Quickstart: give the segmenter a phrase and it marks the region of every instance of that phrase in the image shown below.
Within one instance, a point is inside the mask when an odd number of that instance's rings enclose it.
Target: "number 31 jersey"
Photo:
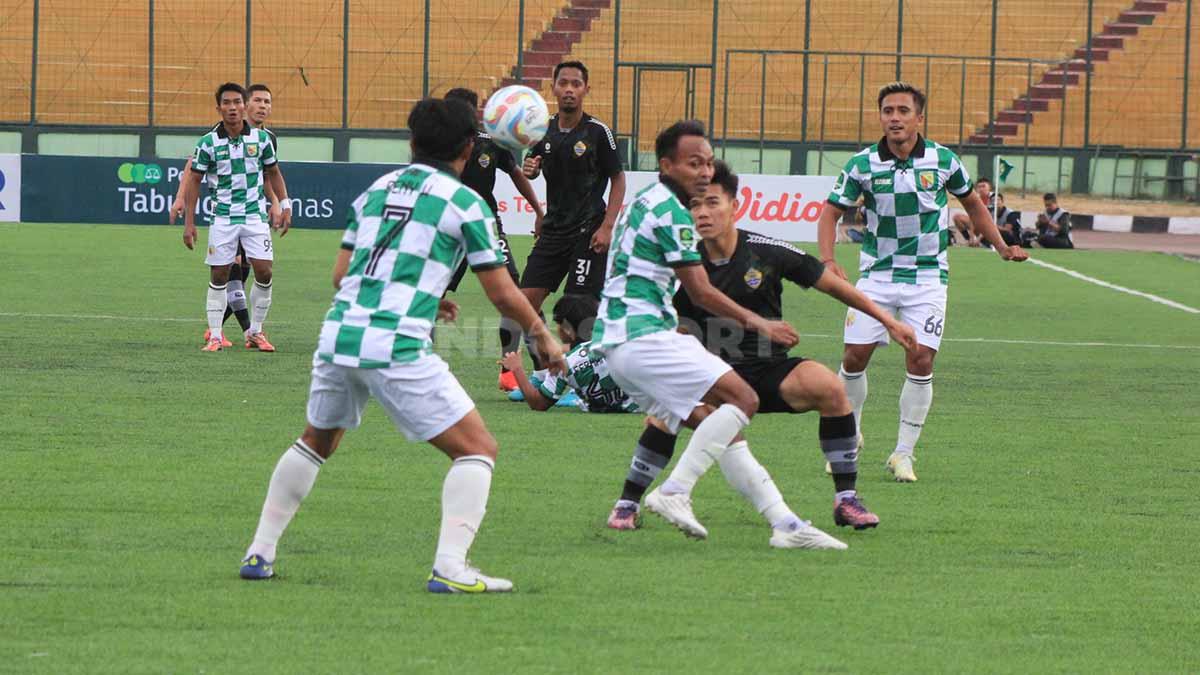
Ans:
[[[339,365],[361,368],[382,368],[413,361],[432,352],[431,330],[436,319],[439,302],[459,264],[465,259],[475,272],[505,265],[505,259],[496,234],[494,214],[478,194],[463,185],[446,165],[420,159],[409,167],[383,175],[352,203],[341,248],[352,252],[349,267],[322,326],[317,351],[318,358]]]

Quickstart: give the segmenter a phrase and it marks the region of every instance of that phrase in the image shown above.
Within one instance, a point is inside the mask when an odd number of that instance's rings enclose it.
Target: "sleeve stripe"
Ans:
[[[594,118],[590,118],[589,122],[593,123],[599,126],[604,130],[612,150],[616,150],[617,147],[613,133],[607,125]]]
[[[798,254],[805,255],[806,252],[787,242],[755,233],[748,233],[747,243],[775,246],[785,249]]]

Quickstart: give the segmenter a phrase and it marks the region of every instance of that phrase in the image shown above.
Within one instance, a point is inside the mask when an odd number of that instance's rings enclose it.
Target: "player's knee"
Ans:
[[[484,433],[473,446],[470,454],[481,455],[485,456],[495,461],[498,454],[498,444],[492,433]]]
[[[230,278],[230,266],[219,267],[215,266],[211,268],[210,277],[211,281],[215,284],[224,284],[228,282]]]
[[[928,349],[920,349],[917,354],[908,356],[907,360],[907,364],[908,371],[914,375],[922,376],[931,374],[933,369],[934,357],[936,353]]]
[[[842,362],[842,366],[845,371],[851,373],[857,373],[865,370],[869,362],[869,356],[864,354],[858,350],[847,348],[844,353]]]
[[[739,391],[732,403],[742,410],[748,418],[753,416],[757,413],[760,403],[757,393],[747,385],[743,391]]]
[[[823,396],[821,402],[820,411],[823,416],[840,416],[852,412],[853,408],[846,393],[844,384],[839,377],[833,376],[825,383]]]
[[[273,277],[272,268],[268,266],[260,268],[255,268],[254,271],[255,281],[263,285],[266,285],[271,283]]]
[[[335,452],[343,434],[343,429],[321,429],[308,425],[301,437],[302,441],[322,458],[327,459]]]

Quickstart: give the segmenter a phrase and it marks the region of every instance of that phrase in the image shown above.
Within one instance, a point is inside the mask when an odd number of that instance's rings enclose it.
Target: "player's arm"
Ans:
[[[895,319],[891,314],[885,311],[848,281],[827,268],[813,286],[846,305],[872,317],[884,325],[892,338],[910,352],[916,350],[917,342],[912,327]]]
[[[552,373],[561,374],[565,371],[564,351],[562,346],[539,317],[525,296],[512,280],[506,268],[502,264],[475,271],[489,301],[499,311],[501,315],[514,321],[533,339],[539,355]]]
[[[528,378],[523,366],[523,360],[519,352],[508,352],[500,362],[503,366],[512,372],[527,403],[530,408],[537,411],[544,411],[553,406],[554,402],[543,395],[539,388]]]
[[[353,250],[344,247],[340,249],[335,261],[332,274],[333,285],[335,289],[340,289],[341,282],[347,273],[352,256]]]
[[[1003,259],[1020,262],[1027,259],[1029,255],[1019,246],[1008,246],[1003,240],[991,214],[982,200],[974,190],[970,190],[963,196],[958,197],[962,205],[970,217],[976,233],[991,244],[992,246]]]
[[[610,189],[604,217],[602,223],[593,236],[590,243],[592,250],[598,253],[606,253],[611,243],[614,225],[622,207],[626,190],[626,183],[624,171],[617,171],[610,179]]]
[[[544,211],[533,187],[529,179],[525,176],[523,172],[514,166],[508,173],[516,189],[534,209],[535,215],[534,234],[535,238],[539,236],[544,215]]]
[[[184,206],[184,201],[185,181],[192,167],[192,159],[189,155],[181,174],[180,184],[170,210],[170,217],[172,224],[177,217],[181,216]]]
[[[199,194],[203,174],[193,167],[184,176],[181,187],[184,202],[183,207],[184,226],[183,241],[186,247],[190,250],[194,249],[194,244],[197,238],[197,232],[195,222],[195,209]],[[170,221],[174,223],[174,213]]]
[[[837,234],[837,224],[846,210],[840,206],[831,202],[825,202],[818,223],[818,247],[821,260],[830,272],[844,280],[848,278],[845,272],[837,263],[834,256],[834,251]]]
[[[786,322],[769,320],[739,305],[711,284],[703,266],[699,264],[678,265],[674,268],[683,288],[693,303],[714,315],[731,319],[744,328],[766,336],[771,341],[789,348],[798,343],[799,337],[795,330]]]
[[[281,202],[289,205],[283,208],[278,221],[274,226],[280,231],[280,236],[284,236],[290,228],[292,215],[285,182],[277,161],[264,168],[265,182],[269,190],[273,190],[278,197],[276,204]]]

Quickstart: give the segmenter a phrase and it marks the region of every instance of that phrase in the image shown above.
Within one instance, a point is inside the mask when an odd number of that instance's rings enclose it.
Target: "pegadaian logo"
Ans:
[[[136,184],[148,184],[152,185],[161,182],[164,176],[162,168],[158,164],[131,163],[127,162],[122,164],[118,167],[117,174],[120,181],[127,184],[133,183]]]

